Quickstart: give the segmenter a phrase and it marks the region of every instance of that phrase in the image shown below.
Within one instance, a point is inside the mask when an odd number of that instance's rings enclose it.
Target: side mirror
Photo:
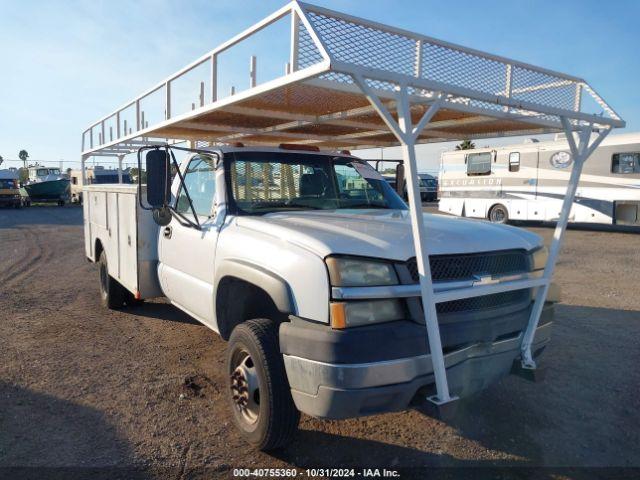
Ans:
[[[146,191],[147,203],[154,209],[159,209],[168,205],[170,188],[169,182],[170,177],[169,172],[169,156],[167,151],[162,149],[155,149],[147,152],[146,157],[147,188]]]
[[[160,208],[153,209],[152,213],[152,217],[155,223],[160,226],[166,226],[172,221],[172,216],[171,212],[168,207],[162,207]]]
[[[396,191],[400,196],[404,196],[405,190],[406,189],[405,184],[405,168],[403,164],[399,163],[396,168]]]

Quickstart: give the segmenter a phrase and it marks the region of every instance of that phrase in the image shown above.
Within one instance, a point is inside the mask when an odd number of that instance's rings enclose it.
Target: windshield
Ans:
[[[16,181],[12,179],[0,179],[0,188],[3,189],[16,189],[17,187],[17,181]]]
[[[236,152],[225,155],[227,178],[232,193],[231,206],[240,214],[260,214],[288,210],[324,210],[369,208],[374,209],[407,209],[406,205],[378,172],[367,163],[351,158],[322,155],[275,152]]]

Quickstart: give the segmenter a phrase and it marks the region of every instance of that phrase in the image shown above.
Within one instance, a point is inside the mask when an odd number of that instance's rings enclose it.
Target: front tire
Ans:
[[[126,290],[119,282],[109,275],[106,253],[103,250],[100,255],[98,264],[99,268],[100,292],[101,302],[104,307],[111,309],[119,309],[123,307],[126,300]]]
[[[504,224],[508,223],[509,219],[508,210],[504,205],[500,204],[495,204],[490,210],[488,216],[489,220],[493,223]]]
[[[241,434],[250,444],[264,451],[280,448],[290,443],[297,429],[300,415],[294,404],[285,372],[283,360],[278,345],[278,332],[276,323],[268,319],[253,319],[238,325],[233,331],[229,341],[227,357],[227,371],[229,375],[228,392],[229,401],[233,414],[233,419]]]

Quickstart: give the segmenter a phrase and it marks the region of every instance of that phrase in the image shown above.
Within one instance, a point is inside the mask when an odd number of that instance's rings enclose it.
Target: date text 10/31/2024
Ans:
[[[351,468],[308,468],[299,470],[295,468],[281,469],[275,469],[271,468],[263,469],[245,469],[242,468],[233,470],[233,476],[236,477],[290,478],[294,478],[298,476],[310,478],[377,478],[400,478],[400,473],[396,470],[372,468],[353,469]]]

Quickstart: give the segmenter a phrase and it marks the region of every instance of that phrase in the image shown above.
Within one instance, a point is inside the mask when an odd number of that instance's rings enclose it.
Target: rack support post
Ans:
[[[417,124],[413,126],[407,85],[400,85],[396,93],[398,122],[393,118],[384,104],[360,75],[354,75],[354,79],[369,101],[400,142],[405,168],[411,224],[419,276],[420,287],[427,332],[427,340],[430,352],[436,386],[436,395],[428,397],[429,401],[439,407],[458,399],[450,395],[439,327],[428,252],[422,205],[420,200],[415,145],[418,136],[440,108],[443,102],[443,97],[436,97]]]
[[[86,173],[86,161],[88,157],[82,154],[81,159],[81,170],[82,186],[86,185],[87,176]]]
[[[531,349],[535,334],[548,292],[559,253],[561,248],[584,163],[612,129],[608,128],[599,131],[596,138],[590,143],[593,126],[589,124],[584,126],[579,132],[579,142],[576,146],[570,121],[565,117],[561,117],[562,122],[573,159],[573,167],[562,206],[561,214],[557,223],[549,250],[549,255],[543,273],[544,284],[538,289],[527,327],[523,336],[521,347],[521,369],[526,370],[536,370],[536,364],[533,358]]]
[[[425,230],[418,179],[417,164],[415,150],[415,142],[424,127],[439,109],[441,103],[437,102],[429,108],[415,128],[412,124],[410,108],[406,86],[399,91],[398,116],[400,130],[404,133],[401,148],[404,162],[412,230],[420,283],[421,294],[428,337],[427,339],[432,361],[437,393],[427,399],[437,405],[443,405],[456,399],[450,395],[436,309],[430,265],[429,260],[427,236]]]
[[[119,155],[118,156],[118,183],[121,184],[123,183],[122,169],[122,165],[124,156],[123,154]]]

